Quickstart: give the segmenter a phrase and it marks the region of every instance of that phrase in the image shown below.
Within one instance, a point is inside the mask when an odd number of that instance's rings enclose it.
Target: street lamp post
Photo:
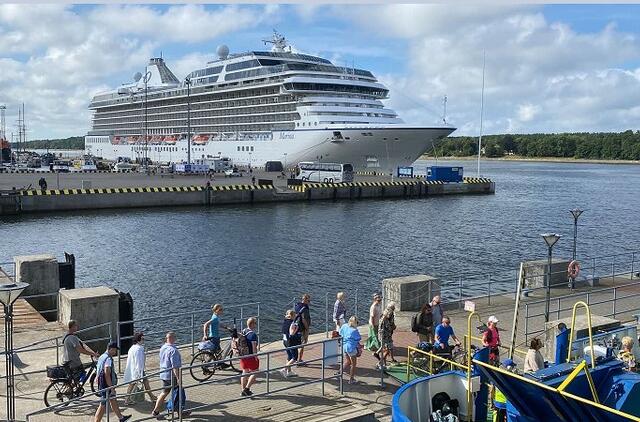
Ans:
[[[18,282],[16,283],[9,283],[0,285],[0,301],[4,307],[5,329],[5,347],[6,369],[5,375],[6,377],[7,421],[11,422],[15,421],[15,404],[14,365],[13,358],[14,360],[13,339],[13,304],[20,294],[28,287],[27,283]]]
[[[570,211],[574,219],[574,227],[573,248],[573,252],[572,259],[576,261],[577,253],[577,237],[578,219],[580,216],[584,211],[578,208],[577,208],[570,210]]]
[[[191,131],[190,122],[190,91],[191,81],[190,77],[185,77],[185,83],[187,87],[187,139],[188,145],[187,152],[188,153],[187,160],[187,164],[190,164],[191,158],[191,140],[190,129]]]
[[[548,247],[548,262],[546,274],[546,289],[545,312],[545,323],[549,321],[549,313],[551,293],[551,276],[552,254],[552,248],[561,237],[562,236],[555,233],[547,233],[541,235]]]

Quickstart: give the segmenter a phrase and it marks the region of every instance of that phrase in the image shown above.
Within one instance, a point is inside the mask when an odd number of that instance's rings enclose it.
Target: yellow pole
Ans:
[[[579,301],[574,304],[572,311],[572,319],[570,335],[568,346],[568,356],[567,361],[571,361],[571,354],[573,337],[575,329],[575,325],[576,311],[578,306],[583,306],[586,310],[587,314],[587,318],[589,339],[590,349],[591,363],[591,367],[595,369],[595,361],[593,344],[592,331],[592,320],[589,305],[582,301]]]
[[[409,381],[411,364],[411,353],[410,348],[407,348],[407,365],[406,376],[407,384]]]
[[[465,345],[467,353],[467,363],[466,367],[467,375],[467,401],[468,421],[470,422],[473,420],[472,403],[472,396],[471,387],[472,383],[471,378],[471,366],[472,362],[471,345],[471,325],[472,317],[476,316],[479,322],[482,322],[479,314],[473,311],[468,314],[467,329],[467,334],[465,337],[466,343]]]

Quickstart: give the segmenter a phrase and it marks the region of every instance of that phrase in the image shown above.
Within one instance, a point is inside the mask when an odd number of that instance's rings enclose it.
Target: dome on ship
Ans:
[[[229,54],[229,49],[227,45],[222,44],[217,47],[216,52],[219,58],[223,60],[227,58]]]

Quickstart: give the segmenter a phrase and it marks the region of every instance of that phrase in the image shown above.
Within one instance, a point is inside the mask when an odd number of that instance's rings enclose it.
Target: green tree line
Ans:
[[[63,139],[55,139],[35,140],[29,141],[25,143],[20,145],[20,148],[35,149],[69,149],[84,150],[84,136],[76,136]],[[14,142],[12,144],[12,148],[17,148],[18,144]]]
[[[512,134],[490,135],[483,136],[482,141],[483,155],[487,157],[501,157],[507,155],[513,155],[525,157],[547,157],[589,159],[628,160],[640,160],[640,131],[629,130],[618,133],[569,133],[547,134]],[[478,137],[447,137],[436,149],[436,155],[441,156],[450,156],[461,157],[477,155],[478,147]]]

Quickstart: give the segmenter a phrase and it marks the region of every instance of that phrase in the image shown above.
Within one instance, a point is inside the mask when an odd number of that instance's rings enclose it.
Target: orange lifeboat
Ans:
[[[210,136],[211,135],[205,134],[197,134],[199,135],[195,135],[192,139],[194,144],[199,145],[203,145],[208,143]]]

